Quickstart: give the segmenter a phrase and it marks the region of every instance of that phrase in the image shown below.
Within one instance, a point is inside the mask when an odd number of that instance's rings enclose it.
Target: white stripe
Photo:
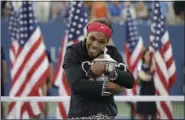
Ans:
[[[173,111],[172,113],[173,109],[172,111],[172,105],[171,101],[165,101],[166,104],[169,109],[169,110],[173,117]]]
[[[158,51],[157,52],[156,51],[154,55],[155,59],[156,63],[157,61],[158,66],[162,73],[165,78],[165,79],[168,84],[168,74],[166,64],[163,59],[160,53]]]
[[[125,88],[126,92],[126,95],[129,96],[133,96],[133,92],[132,89],[129,89]]]
[[[70,103],[70,101],[64,101],[63,103],[66,113],[67,114],[68,114]]]
[[[68,96],[67,92],[64,85],[62,81],[63,81],[62,76],[63,78],[63,69],[61,69],[60,71],[61,75],[60,73],[61,78],[61,80],[60,78],[61,83],[59,87],[59,96]],[[61,103],[63,104],[66,114],[67,112],[68,114],[69,108],[70,101],[66,101]],[[61,113],[60,112],[59,110],[57,113],[57,118],[58,118],[62,119],[63,117]],[[60,106],[57,106],[57,109],[60,109],[58,107]]]
[[[159,116],[161,120],[163,117],[163,119],[167,118],[165,112],[162,107],[159,100],[158,102],[157,100],[156,104],[158,112],[159,110],[160,116]]]
[[[12,64],[13,64],[15,60],[15,56],[12,50],[9,51],[10,56],[10,60]]]
[[[70,101],[66,101],[61,103],[63,104],[63,105],[66,112],[66,114],[68,114]],[[60,113],[59,106],[57,103],[56,114],[57,119],[63,119],[62,113]]]
[[[176,67],[174,61],[173,62],[169,69],[168,70],[168,74],[170,79],[173,75],[174,75],[176,71]]]
[[[12,43],[13,47],[14,45],[15,53],[17,53],[18,52],[19,44],[17,40],[14,40]]]
[[[153,42],[155,38],[152,34],[150,37],[150,42]]]
[[[30,110],[32,110],[34,115],[38,115],[42,112],[41,111],[39,107],[38,102],[31,102],[29,103],[32,109]]]
[[[30,105],[32,109],[30,110],[32,110],[34,115],[38,115],[42,113],[41,109],[40,108],[38,103],[40,102],[30,102]],[[43,96],[42,88],[40,88],[38,89],[39,95],[39,96]]]
[[[137,64],[135,69],[134,70],[133,75],[136,81],[138,78],[138,71],[142,70],[141,69],[142,60],[140,59]]]
[[[156,73],[154,79],[155,88],[157,89],[160,94],[160,96],[169,96],[168,92],[167,92],[159,78],[159,77]],[[165,119],[168,118],[165,112],[161,107],[163,107],[159,104],[158,103],[157,101],[157,108],[160,113],[160,117],[161,119]],[[172,114],[172,109],[171,102],[167,101],[169,102],[165,101],[165,103],[166,103],[168,107]]]
[[[130,62],[132,66],[134,64],[138,57],[140,52],[142,51],[143,47],[143,41],[141,37],[139,37],[139,39],[138,43],[135,48],[131,56],[131,62]]]
[[[64,80],[62,79],[61,78],[61,83],[59,89],[59,96],[68,96],[64,85],[62,81]]]
[[[43,96],[43,93],[42,88],[39,88],[38,92],[39,94],[39,96]]]
[[[29,119],[30,118],[28,112],[26,111],[24,111],[22,115],[22,119]]]
[[[61,87],[59,86],[63,83],[61,81],[62,77],[62,69],[61,71],[62,67],[60,64],[60,68],[58,74],[57,72],[57,76],[54,83],[56,86]]]
[[[17,71],[23,62],[27,54],[35,43],[36,42],[37,42],[41,34],[40,30],[37,26],[37,28],[28,41],[25,45],[18,57],[15,63],[14,64],[12,71],[12,73],[13,79]]]
[[[156,74],[158,73],[155,73],[154,80],[155,87],[159,92],[161,96],[165,95],[169,95],[165,88],[164,87],[164,86],[161,80],[160,80],[158,75]]]
[[[16,119],[16,111],[15,106],[9,113],[7,116],[7,119]]]
[[[163,45],[169,41],[169,33],[166,31],[162,37],[161,40]]]
[[[17,59],[15,59],[18,51],[19,45],[17,41],[14,41],[11,43],[15,51],[13,52],[13,50],[11,49],[9,50],[10,60],[10,61],[13,65],[16,60]],[[15,55],[14,53],[15,52]],[[11,72],[12,72],[12,71],[11,70]],[[11,76],[12,76],[12,75],[11,74]]]
[[[60,112],[58,104],[56,110],[56,115],[57,119],[63,119],[63,118]]]
[[[63,101],[62,103],[64,107],[64,109],[66,113],[67,114],[68,114],[70,103],[70,101]],[[62,113],[61,113],[59,109],[59,105],[57,103],[56,112],[57,119],[63,119]]]
[[[14,62],[15,60],[15,56],[18,51],[19,45],[17,41],[14,41],[11,43],[15,51],[14,51],[14,52],[13,51],[11,48],[10,50],[10,60]],[[13,53],[16,52],[15,53],[15,54]],[[11,56],[12,55],[14,56]],[[11,58],[12,58],[12,59],[11,60]]]
[[[19,76],[15,82],[15,83],[12,87],[11,91],[10,92],[10,96],[15,96],[15,95],[20,88],[24,82],[28,74],[28,73],[32,67],[35,63],[37,61],[38,61],[40,55],[43,50],[44,52],[44,45],[42,42],[40,46],[39,44],[39,46],[34,52],[24,67],[22,72],[21,72]]]
[[[20,119],[21,115],[21,111],[22,107],[21,107],[23,104],[23,102],[19,101],[20,102],[15,102],[15,106],[11,109],[7,117],[7,119]]]
[[[164,54],[164,58],[166,63],[172,56],[172,51],[171,44],[165,53]]]

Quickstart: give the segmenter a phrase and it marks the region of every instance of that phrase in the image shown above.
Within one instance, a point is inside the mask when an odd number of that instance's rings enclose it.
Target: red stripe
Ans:
[[[161,108],[163,109],[168,118],[168,119],[172,120],[173,118],[172,114],[169,108],[165,102],[164,101],[160,101]],[[161,96],[160,92],[157,90],[156,89],[156,94],[159,96]],[[160,113],[159,114],[160,116]]]
[[[29,102],[26,102],[22,105],[21,110],[21,119],[23,114],[26,110],[27,112],[29,117],[30,116],[34,116],[34,114],[30,105]]]
[[[164,101],[160,101],[160,103],[163,109],[168,117],[168,119],[172,120],[173,118],[171,113],[170,110],[167,105]]]
[[[67,41],[66,40],[68,39],[64,38],[67,36],[64,34],[64,37],[62,41],[62,47],[60,51],[59,58],[57,65],[56,70],[54,74],[53,81],[51,82],[55,82],[57,78],[57,76],[59,75],[59,71],[63,68],[61,68],[61,64],[63,63],[63,55],[64,53],[63,52],[65,51],[67,44],[66,46]],[[66,78],[64,71],[62,71],[61,78],[62,78],[62,82],[65,88],[64,88],[68,96],[69,95],[71,94],[70,91]],[[62,102],[58,102],[58,106],[60,114],[63,118],[67,118],[67,114],[65,110],[64,106]]]
[[[126,42],[125,46],[124,44],[125,49],[126,59],[128,68],[131,73],[135,73],[134,72],[137,68],[137,66],[139,62],[141,59],[143,50],[141,49],[138,56],[137,56],[136,60],[135,60],[133,65],[132,66],[130,62],[131,60],[131,54],[128,47],[127,46],[128,43]],[[133,95],[137,95],[137,89],[138,85],[139,85],[137,80],[135,80],[135,83],[132,89]],[[127,89],[125,89],[125,93],[127,96]]]
[[[134,85],[132,89],[133,93],[133,95],[137,95],[137,88],[139,84],[138,85],[138,80],[135,80],[135,81]]]
[[[135,73],[134,72],[137,68],[137,66],[140,60],[141,60],[142,54],[143,51],[141,50],[138,57],[137,56],[136,62],[135,60],[133,67],[132,65],[130,71],[131,69],[131,73]],[[138,85],[138,80],[135,80],[135,83],[132,89],[133,90],[133,94],[136,95],[137,95],[137,88],[139,84]]]
[[[34,51],[38,48],[42,41],[41,36],[38,41],[34,44],[26,56],[23,62],[16,72],[16,73],[12,81],[11,87],[10,90],[11,90],[15,83],[17,79],[24,69],[25,66],[27,62],[30,58],[33,52]]]
[[[46,103],[43,102],[37,102],[38,106],[41,112],[42,111],[43,112],[45,108],[44,104]]]
[[[28,95],[30,96],[41,96],[39,92],[39,89],[41,88],[36,88],[38,89],[33,89],[35,90]],[[37,104],[41,112],[45,111],[44,110],[44,102],[37,102]]]
[[[130,64],[130,54],[129,50],[127,46],[128,43],[126,41],[124,45],[125,50],[126,62],[127,65],[130,72],[130,67],[131,69]],[[127,95],[128,95],[127,90],[128,89],[124,88],[124,94]]]
[[[15,102],[11,102],[9,105],[8,110],[8,115],[10,113],[12,109],[15,104]]]
[[[52,80],[52,83],[55,82],[56,79],[59,73],[59,70],[61,70],[61,66],[63,59],[63,52],[65,48],[64,46],[67,46],[65,45],[66,41],[65,36],[66,36],[64,33],[64,37],[62,41],[62,44],[59,56],[59,58],[58,62],[56,66],[56,71],[54,72],[54,76]]]
[[[49,66],[47,69],[42,75],[33,88],[34,89],[39,89],[37,88],[41,87],[41,84],[42,86],[44,82],[48,77],[50,71],[49,70]],[[32,94],[32,90],[31,93],[29,94]]]
[[[26,102],[26,103],[25,102],[23,107],[24,109],[22,109],[22,111],[21,111],[21,115],[26,111],[28,112],[30,118],[33,118],[35,116],[39,114],[34,114],[33,109],[32,110],[31,103],[30,102]],[[44,111],[44,103],[43,102],[37,102],[37,105],[41,112],[43,112]],[[34,92],[32,92],[32,94],[29,95],[29,96],[40,96],[40,94],[39,94],[39,90],[34,90]],[[25,105],[26,104],[26,105]],[[29,107],[28,107],[29,106]]]
[[[159,78],[161,81],[166,91],[169,92],[168,89],[168,85],[167,81],[164,76],[163,73],[162,73],[160,68],[159,67],[158,63],[156,63],[156,70],[155,71],[159,77]]]
[[[129,43],[125,43],[125,52],[127,65],[129,70],[131,71],[130,68],[131,68],[130,61],[130,57],[131,55],[127,46],[128,44]]]
[[[169,57],[171,58],[167,61],[166,62],[167,69],[169,69],[174,61],[173,58],[174,57]]]
[[[169,40],[164,44],[163,45],[163,49],[165,53],[169,48],[170,46],[170,41]]]
[[[10,60],[10,69],[12,69],[13,68],[13,64]]]
[[[159,78],[163,84],[167,92],[169,92],[168,89],[168,84],[166,79],[165,76],[164,76],[162,71],[159,66],[161,65],[157,63],[157,58],[154,58],[155,60],[156,69],[155,70],[159,77]],[[163,55],[163,53],[161,49],[160,50],[160,55]],[[163,62],[165,61],[160,61]]]
[[[170,89],[172,85],[176,82],[176,78],[177,78],[176,72],[170,77],[169,82],[169,87]]]
[[[137,69],[137,66],[139,62],[141,59],[143,51],[141,50],[140,49],[139,55],[138,55],[136,60],[134,62],[133,66],[131,68],[132,72],[136,71],[134,70]]]
[[[26,103],[28,104],[26,108],[25,106],[25,109],[28,113],[30,117],[33,117],[34,115],[32,108],[30,105],[30,103]]]
[[[60,69],[62,62],[63,64],[63,58],[64,60],[63,55],[65,53],[63,53],[66,48],[67,45],[64,43],[68,43],[67,42],[65,38],[65,37],[64,35],[64,39],[62,43],[62,48],[60,52],[59,59],[59,61],[58,61],[56,70],[53,81],[56,81],[56,79],[59,74],[59,70],[61,70],[61,67]],[[63,70],[60,78],[62,78],[62,82],[64,86],[64,89],[68,96],[72,95],[71,94],[70,88],[68,83],[67,80],[66,75],[65,77],[65,73]],[[58,105],[60,113],[60,114],[63,118],[67,118],[67,114],[65,110],[64,106],[62,102],[59,102]],[[77,43],[79,41],[77,40],[73,40],[73,43]]]
[[[14,55],[16,55],[15,48],[13,42],[10,44],[10,48]]]
[[[20,46],[18,46],[18,50],[16,56],[17,54],[16,59],[18,57],[22,50],[22,47]]]
[[[10,65],[11,70],[13,67],[14,62],[15,63],[17,56],[17,54],[15,54],[19,51],[16,52],[15,47],[21,48],[20,47],[19,44],[15,44],[18,46],[15,46],[13,43],[15,42],[11,42],[10,46],[10,50],[11,50],[13,55],[15,59],[13,62],[11,58],[10,61],[11,62]]]
[[[62,102],[58,102],[59,109],[60,113],[64,120],[65,119],[67,118],[67,112],[66,114],[65,108]]]
[[[169,78],[169,87],[171,87],[174,83],[176,80],[176,72],[172,73],[174,74]],[[170,59],[169,58],[166,62],[167,69],[169,69],[174,62],[175,64],[173,56],[171,56]],[[171,47],[170,44],[171,46],[169,39],[164,45],[163,47],[165,52]]]
[[[62,81],[65,88],[65,90],[68,96],[72,95],[71,94],[69,85],[67,81],[67,79],[64,71],[63,74],[63,78],[62,76],[63,80]]]

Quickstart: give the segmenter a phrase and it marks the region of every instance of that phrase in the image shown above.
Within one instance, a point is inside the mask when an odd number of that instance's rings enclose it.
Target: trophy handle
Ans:
[[[124,71],[128,70],[127,69],[127,66],[125,64],[121,63],[120,62],[117,66],[116,64],[116,67],[120,67],[121,65],[124,66]]]
[[[86,74],[87,76],[88,74],[86,70],[85,71],[84,64],[88,63],[86,64],[90,65],[92,64],[88,61],[84,61],[84,63],[83,61],[81,66],[83,70]]]

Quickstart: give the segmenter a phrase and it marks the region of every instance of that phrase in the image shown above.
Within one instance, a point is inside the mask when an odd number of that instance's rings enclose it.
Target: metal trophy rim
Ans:
[[[118,62],[112,59],[95,59],[92,61],[97,62],[109,62],[116,63]]]

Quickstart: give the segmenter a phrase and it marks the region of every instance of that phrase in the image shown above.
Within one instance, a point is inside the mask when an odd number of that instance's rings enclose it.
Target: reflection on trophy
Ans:
[[[91,66],[93,64],[98,62],[100,64],[104,64],[106,65],[106,69],[109,71],[117,71],[115,70],[121,66],[125,67],[124,68],[124,70],[125,72],[127,68],[125,64],[121,63],[117,63],[117,61],[116,61],[110,57],[111,56],[106,53],[108,51],[106,47],[104,50],[104,53],[102,58],[97,58],[92,61],[93,62],[86,61],[82,62],[82,67],[83,71],[87,74],[86,75],[90,77],[90,80],[94,80],[93,76],[90,76],[87,71],[89,70],[85,70],[84,66],[86,63]],[[113,77],[115,78],[110,79],[109,75],[105,74],[103,74],[95,79],[97,80],[95,81],[102,81],[115,80],[117,76]]]

